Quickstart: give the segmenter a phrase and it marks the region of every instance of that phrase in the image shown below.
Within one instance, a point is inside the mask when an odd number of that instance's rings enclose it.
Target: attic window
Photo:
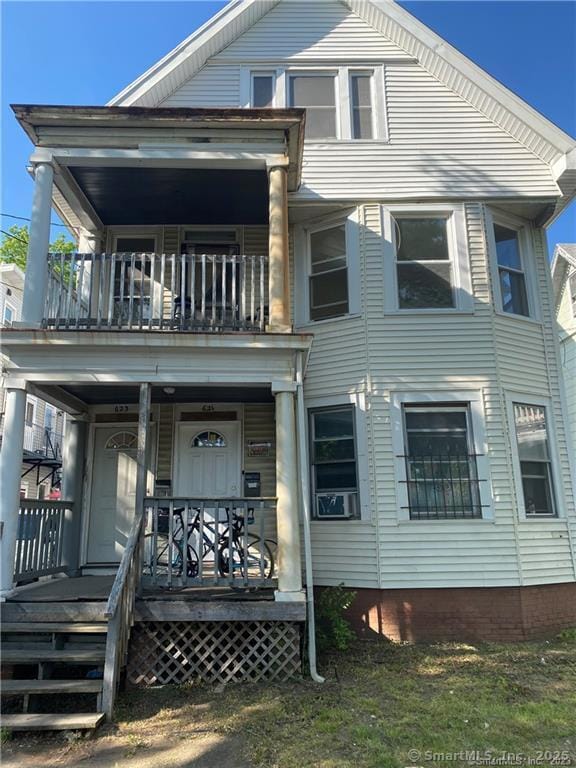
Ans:
[[[336,75],[329,73],[307,73],[305,74],[291,75],[289,79],[289,106],[306,108],[306,124],[305,133],[307,139],[333,139],[337,137],[336,96]]]
[[[251,97],[251,106],[254,108],[269,108],[274,106],[274,96],[275,78],[273,73],[263,72],[252,72]]]

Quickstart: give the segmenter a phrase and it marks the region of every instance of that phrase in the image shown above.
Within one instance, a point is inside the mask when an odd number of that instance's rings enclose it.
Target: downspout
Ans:
[[[303,382],[303,368],[302,353],[299,351],[297,358],[296,382],[297,386],[298,455],[300,471],[302,499],[303,536],[304,543],[307,613],[308,643],[309,669],[311,678],[318,683],[324,683],[326,679],[318,674],[316,664],[316,648],[312,556],[310,525],[310,503],[309,470],[307,460],[306,424],[304,403]]]

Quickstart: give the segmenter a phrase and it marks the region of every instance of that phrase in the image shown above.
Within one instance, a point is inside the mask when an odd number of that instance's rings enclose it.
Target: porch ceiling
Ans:
[[[111,225],[182,224],[180,223],[215,225],[264,225],[268,223],[268,184],[265,170],[188,169],[180,168],[126,167],[92,167],[70,167],[70,172],[104,224]]]
[[[164,387],[152,387],[152,403],[196,403],[200,402],[229,403],[259,403],[274,402],[270,387],[262,386],[236,387],[210,386],[177,386],[173,394],[167,394]],[[130,404],[137,404],[139,400],[139,390],[138,386],[120,385],[80,385],[76,386],[63,386],[62,390],[89,405]]]

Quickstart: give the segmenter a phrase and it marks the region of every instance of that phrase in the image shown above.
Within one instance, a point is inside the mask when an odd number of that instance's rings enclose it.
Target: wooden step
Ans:
[[[2,727],[10,731],[26,731],[73,730],[95,729],[105,718],[104,713],[79,713],[77,714],[11,714],[2,716]]]
[[[25,634],[48,633],[106,633],[108,624],[101,622],[84,623],[80,622],[17,622],[8,622],[0,624],[0,631],[3,633],[18,633]]]
[[[93,680],[87,679],[73,680],[69,680],[47,679],[49,680],[3,680],[1,687],[1,694],[16,694],[20,695],[31,694],[51,694],[74,693],[100,693],[103,686],[102,680]]]
[[[50,603],[44,602],[23,602],[15,603],[7,602],[0,604],[0,617],[3,622],[10,623],[22,621],[27,622],[68,622],[80,622],[84,623],[105,621],[106,602],[102,601],[79,601],[75,602]]]
[[[33,650],[17,648],[10,648],[3,646],[0,652],[0,659],[2,663],[23,664],[34,664],[44,662],[80,664],[99,664],[103,663],[105,656],[105,649],[65,649],[37,648]]]

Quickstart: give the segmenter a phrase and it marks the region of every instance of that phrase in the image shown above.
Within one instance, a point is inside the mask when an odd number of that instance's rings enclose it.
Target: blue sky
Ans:
[[[11,103],[43,103],[96,105],[103,104],[226,4],[206,1],[173,2],[169,0],[144,2],[101,1],[31,2],[24,0],[0,0],[1,21],[2,123],[2,212],[28,217],[31,205],[32,183],[24,169],[32,146],[7,107]],[[419,0],[400,4],[573,137],[576,133],[576,1],[516,1],[512,2],[460,0],[445,1]],[[548,231],[549,243],[576,241],[576,218],[573,205]],[[2,218],[2,230],[16,222]],[[54,229],[54,235],[65,230]]]

